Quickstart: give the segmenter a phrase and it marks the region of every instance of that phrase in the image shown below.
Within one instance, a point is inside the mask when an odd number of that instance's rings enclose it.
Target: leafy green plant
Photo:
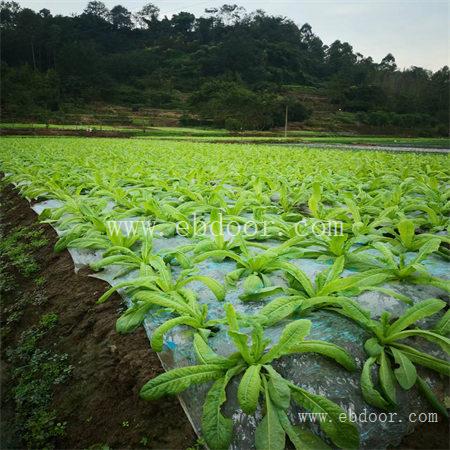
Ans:
[[[429,299],[418,303],[411,307],[399,318],[391,322],[389,313],[384,312],[379,322],[372,320],[368,314],[354,308],[347,304],[340,305],[341,313],[356,321],[370,332],[373,336],[365,342],[364,347],[369,357],[364,364],[361,379],[361,387],[364,398],[368,403],[383,409],[390,409],[396,406],[396,381],[404,390],[409,390],[416,384],[421,392],[438,411],[447,416],[447,412],[434,395],[424,380],[418,375],[415,364],[426,367],[443,375],[450,376],[450,364],[446,361],[414,348],[407,340],[412,337],[419,337],[439,345],[445,353],[450,354],[450,340],[441,333],[449,333],[448,323],[449,317],[447,313],[436,326],[438,332],[410,327],[420,320],[433,315],[443,309],[447,305],[440,299]],[[381,390],[376,389],[372,380],[372,366],[378,366],[378,374]]]
[[[316,275],[314,284],[300,268],[296,267],[292,272],[288,272],[288,276],[291,288],[290,293],[312,299],[319,297],[325,297],[344,293],[348,295],[358,292],[365,287],[377,286],[388,278],[386,274],[375,271],[368,271],[346,277],[340,277],[344,270],[345,258],[343,255],[336,258],[333,264]]]
[[[194,335],[194,347],[200,364],[171,370],[147,382],[141,389],[141,397],[147,400],[154,400],[166,395],[178,394],[194,384],[215,381],[207,394],[203,408],[202,429],[205,440],[212,449],[227,449],[232,441],[233,424],[231,419],[224,416],[221,411],[222,405],[227,401],[226,388],[232,379],[242,373],[237,392],[237,398],[240,408],[247,414],[254,414],[262,396],[264,415],[256,430],[255,443],[257,449],[285,449],[286,434],[296,448],[303,448],[311,438],[316,444],[321,440],[306,430],[298,434],[290,421],[287,414],[291,401],[314,413],[325,413],[327,419],[319,424],[322,429],[336,446],[344,448],[357,448],[359,443],[358,433],[355,425],[350,422],[341,408],[326,398],[309,392],[283,378],[271,365],[273,361],[283,356],[295,353],[310,352],[321,354],[336,361],[348,370],[355,370],[354,360],[341,348],[325,341],[308,341],[303,339],[309,334],[311,322],[307,320],[300,320],[292,322],[285,327],[277,343],[267,350],[268,340],[264,338],[263,329],[260,325],[255,325],[252,332],[252,343],[248,345],[248,335],[240,331],[235,311],[231,305],[227,305],[226,311],[230,337],[236,347],[237,352],[228,357],[217,355],[199,334]]]
[[[216,251],[229,251],[238,253],[242,251],[243,247],[245,251],[248,246],[252,246],[265,249],[268,247],[255,243],[246,242],[240,234],[231,239],[226,240],[223,228],[223,217],[218,209],[213,209],[210,215],[210,219],[212,238],[204,238],[193,247],[194,254],[201,255],[207,252]],[[220,262],[224,260],[226,256],[213,256],[213,258],[216,262]],[[190,246],[186,249],[190,250]]]
[[[161,259],[155,259],[153,264],[158,270],[154,271],[148,266],[141,267],[141,274],[137,278],[119,283],[111,288],[101,296],[98,302],[103,303],[118,289],[124,288],[131,297],[133,305],[117,320],[116,327],[117,331],[123,333],[132,331],[140,325],[149,311],[156,306],[168,309],[177,316],[161,325],[153,334],[151,342],[154,349],[158,351],[162,349],[163,338],[164,334],[177,325],[186,325],[199,330],[205,335],[209,334],[218,321],[207,321],[208,310],[206,305],[200,305],[194,292],[183,287],[192,282],[202,282],[211,290],[218,300],[223,300],[225,295],[224,288],[215,280],[204,276],[193,274],[191,270],[183,271],[178,279],[174,280],[171,271]]]
[[[396,227],[397,231],[397,235],[393,245],[396,253],[400,253],[409,251],[413,252],[418,251],[426,244],[431,241],[440,241],[441,246],[436,249],[436,253],[446,259],[450,254],[447,248],[442,245],[442,243],[450,244],[450,240],[448,236],[428,233],[416,234],[416,227],[413,220],[408,219],[404,219],[398,223]]]
[[[449,282],[429,275],[427,268],[421,263],[432,254],[437,251],[440,245],[440,241],[438,238],[429,240],[420,247],[416,256],[408,260],[403,252],[397,257],[388,245],[380,242],[372,244],[375,249],[379,251],[380,256],[373,256],[365,255],[362,257],[355,257],[358,262],[353,261],[353,264],[362,267],[374,268],[373,272],[386,275],[388,280],[408,281],[417,284],[429,284],[450,292],[450,287]]]
[[[143,266],[147,266],[156,270],[161,267],[161,258],[166,262],[173,262],[174,258],[185,269],[192,268],[192,264],[189,258],[185,257],[184,249],[173,249],[160,252],[160,255],[153,254],[153,237],[149,234],[144,234],[140,237],[141,243],[139,253],[123,246],[117,245],[112,246],[103,253],[103,258],[89,265],[93,270],[98,271],[110,265],[117,265],[123,268],[114,276],[117,278],[125,275],[134,270],[140,270]]]
[[[273,286],[270,279],[267,275],[278,270],[289,270],[295,274],[295,265],[283,260],[289,255],[297,251],[293,246],[299,238],[294,238],[282,244],[277,247],[266,250],[259,254],[251,254],[246,246],[242,242],[241,247],[242,254],[238,254],[229,250],[216,250],[210,251],[198,256],[193,261],[200,262],[208,258],[229,258],[235,260],[237,264],[237,269],[227,274],[226,278],[227,282],[233,285],[241,278],[245,278],[244,283],[244,294],[239,297],[244,301],[257,300],[283,290],[278,286]]]

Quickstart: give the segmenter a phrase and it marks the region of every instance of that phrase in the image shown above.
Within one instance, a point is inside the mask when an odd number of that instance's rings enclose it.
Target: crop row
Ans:
[[[116,290],[123,289],[133,304],[117,321],[118,332],[130,332],[142,324],[148,312],[159,308],[170,311],[171,317],[151,334],[153,350],[162,351],[166,332],[180,325],[193,329],[193,344],[199,364],[175,369],[149,381],[142,389],[141,397],[152,400],[167,394],[178,394],[194,384],[212,382],[203,406],[202,431],[210,449],[228,448],[233,438],[233,421],[222,413],[230,381],[239,376],[237,399],[242,412],[253,415],[260,405],[264,414],[256,429],[255,444],[258,449],[284,449],[286,436],[296,448],[325,446],[310,430],[293,427],[288,412],[292,402],[311,412],[328,414],[329,421],[319,423],[325,436],[338,448],[356,448],[359,444],[358,430],[339,406],[322,396],[306,391],[276,371],[272,363],[285,355],[309,352],[327,357],[351,372],[359,369],[352,355],[344,348],[325,341],[306,339],[311,328],[310,312],[324,309],[352,320],[368,333],[359,384],[366,403],[387,411],[397,407],[397,386],[406,391],[416,385],[437,411],[448,414],[416,367],[422,366],[446,376],[450,374],[449,362],[421,350],[416,338],[426,339],[448,354],[450,325],[446,302],[436,297],[415,302],[401,291],[405,285],[431,286],[444,299],[450,282],[430,272],[430,261],[446,268],[449,257],[449,174],[445,156],[371,154],[364,152],[345,153],[331,150],[295,150],[256,146],[214,146],[160,142],[124,141],[34,140],[8,140],[0,160],[8,182],[15,182],[22,195],[34,201],[59,200],[59,206],[45,210],[39,217],[62,231],[56,250],[68,248],[101,250],[102,257],[90,266],[96,271],[112,266],[120,268],[116,278],[127,276],[98,299],[103,303]],[[244,287],[239,301],[260,304],[257,315],[238,313],[230,303],[224,302],[222,317],[212,317],[189,284],[202,282],[221,303],[227,300],[227,293],[238,283]],[[358,296],[367,291],[379,292],[408,306],[398,318],[385,311],[377,318],[358,303]],[[206,260],[235,262],[223,283],[201,274],[198,266]],[[208,341],[220,329],[226,329],[236,351],[228,356],[214,352]],[[178,246],[155,251],[155,232],[158,239],[181,234],[189,240]],[[299,260],[321,261],[327,266],[312,279],[295,263]],[[265,328],[286,323],[276,344],[265,338]],[[125,232],[119,223],[146,223]],[[426,328],[416,322],[436,315]],[[209,232],[198,234],[198,222]],[[334,229],[326,228],[316,226],[333,223]],[[282,275],[282,284],[273,275]]]

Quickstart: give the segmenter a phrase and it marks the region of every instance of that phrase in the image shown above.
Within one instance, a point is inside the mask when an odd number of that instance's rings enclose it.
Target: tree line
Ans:
[[[133,107],[177,108],[187,111],[184,120],[202,120],[215,125],[238,129],[243,128],[263,129],[282,124],[284,107],[288,104],[296,121],[305,120],[311,113],[290,91],[291,86],[307,86],[325,91],[330,99],[344,111],[358,113],[359,120],[376,126],[391,125],[407,128],[421,126],[442,133],[448,132],[449,112],[449,70],[447,66],[433,73],[420,67],[398,70],[393,54],[389,54],[379,62],[355,52],[349,43],[337,40],[327,47],[308,24],[299,26],[287,18],[268,14],[261,10],[250,12],[236,5],[224,5],[219,8],[207,8],[201,17],[185,11],[163,18],[157,5],[148,4],[135,14],[119,4],[110,10],[100,1],[90,1],[81,14],[71,16],[53,15],[47,8],[36,12],[13,2],[2,1],[0,7],[2,98],[3,115],[18,116],[80,108],[95,101],[126,105]]]

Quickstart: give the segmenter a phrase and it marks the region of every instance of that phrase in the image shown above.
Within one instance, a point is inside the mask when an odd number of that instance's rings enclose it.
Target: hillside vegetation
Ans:
[[[12,2],[1,2],[2,112],[4,121],[26,120],[74,123],[73,118],[87,113],[105,117],[98,120],[104,124],[111,122],[127,125],[141,111],[168,111],[153,114],[146,125],[171,125],[224,127],[230,130],[262,130],[284,126],[286,105],[289,109],[289,121],[296,126],[325,129],[405,130],[411,134],[448,135],[449,71],[447,66],[433,73],[420,67],[398,70],[393,54],[389,54],[379,62],[355,52],[350,44],[337,40],[327,47],[307,23],[301,26],[286,18],[267,14],[263,11],[248,12],[234,4],[205,10],[204,16],[197,17],[187,11],[161,18],[157,5],[147,4],[136,15],[119,5],[109,10],[100,1],[90,1],[81,14],[72,16],[53,15],[47,8],[36,12]],[[105,110],[121,111],[105,114]]]

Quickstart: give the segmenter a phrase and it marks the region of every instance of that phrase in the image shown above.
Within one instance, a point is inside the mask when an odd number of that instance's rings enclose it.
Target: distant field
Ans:
[[[430,148],[450,148],[450,138],[409,137],[354,135],[339,133],[304,130],[296,130],[288,131],[286,139],[283,131],[256,131],[234,132],[223,129],[216,129],[185,127],[130,127],[105,125],[101,126],[65,124],[52,124],[2,123],[0,129],[4,130],[12,130],[15,135],[35,130],[37,134],[56,134],[59,130],[63,136],[65,131],[92,133],[107,132],[116,133],[125,137],[134,137],[176,140],[193,140],[201,142],[244,143],[305,143],[353,145],[371,145],[417,147]]]

